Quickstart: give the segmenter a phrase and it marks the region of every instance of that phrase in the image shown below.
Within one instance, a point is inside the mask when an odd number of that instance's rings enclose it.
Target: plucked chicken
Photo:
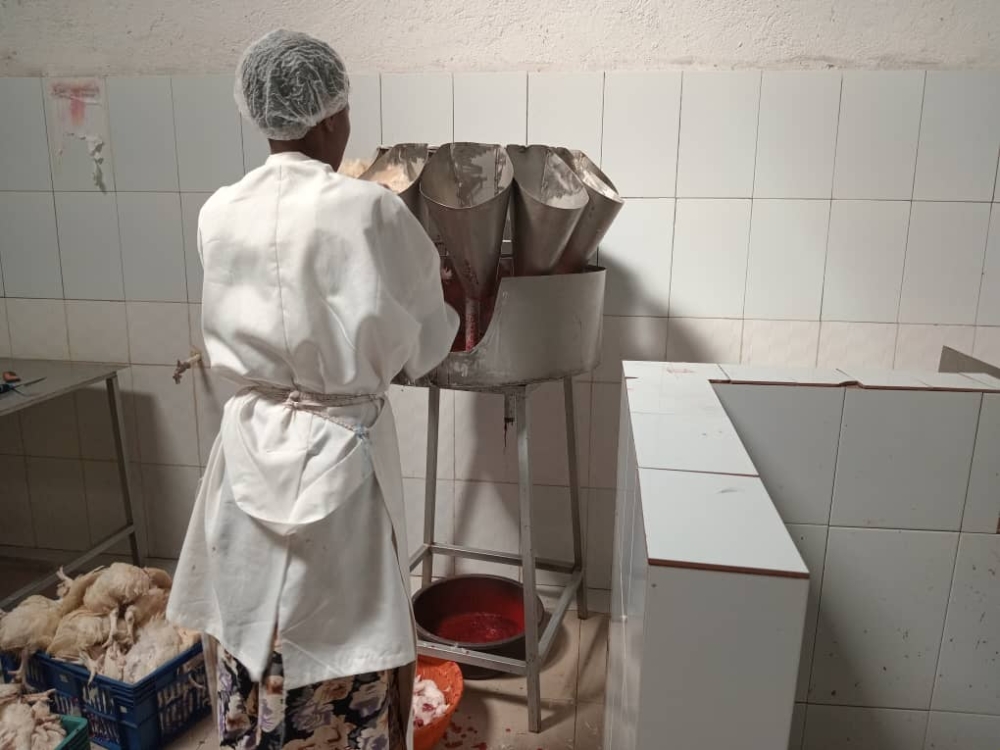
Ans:
[[[19,685],[1,685],[0,690],[0,749],[5,750],[53,750],[65,739],[66,733],[61,724],[59,716],[52,713],[49,707],[50,693],[23,695]]]
[[[168,572],[155,568],[141,568],[116,562],[108,568],[100,568],[72,579],[60,570],[59,600],[49,600],[42,597],[30,597],[9,614],[0,618],[0,650],[16,653],[25,665],[33,652],[44,648],[54,659],[86,665],[93,680],[97,674],[116,680],[135,683],[198,642],[199,635],[173,626],[164,619],[172,581]],[[8,750],[1,743],[0,750]]]

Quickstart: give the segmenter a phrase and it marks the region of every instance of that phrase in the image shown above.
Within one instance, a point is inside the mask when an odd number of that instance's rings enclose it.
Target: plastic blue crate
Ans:
[[[89,724],[90,741],[112,750],[157,750],[208,714],[210,707],[207,678],[202,647],[199,643],[137,683],[129,684],[97,675],[91,683],[88,670],[84,667],[59,661],[43,654],[36,655],[32,661],[40,662],[45,673],[47,688],[56,690],[53,701],[58,712],[86,718]]]
[[[48,689],[46,674],[39,660],[31,657],[26,670],[25,679],[28,689],[33,691],[42,692]],[[13,673],[17,671],[20,665],[20,658],[7,654],[0,654],[0,670],[5,683],[13,682]]]
[[[60,716],[63,728],[66,732],[66,738],[57,746],[56,750],[90,750],[90,740],[87,720],[81,717],[69,716]]]

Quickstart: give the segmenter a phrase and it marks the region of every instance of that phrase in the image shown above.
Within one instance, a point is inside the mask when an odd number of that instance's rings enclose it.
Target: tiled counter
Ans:
[[[985,376],[830,370],[767,370],[744,366],[625,363],[618,464],[611,631],[604,747],[620,750],[703,750],[710,748],[835,750],[841,748],[995,750],[1000,742],[1000,577],[996,576],[1000,555],[1000,383]]]

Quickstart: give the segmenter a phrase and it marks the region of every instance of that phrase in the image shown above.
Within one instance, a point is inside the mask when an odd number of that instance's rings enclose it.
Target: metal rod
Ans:
[[[129,538],[131,554],[133,563],[138,566],[142,563],[135,526],[130,485],[129,461],[124,441],[125,431],[123,411],[117,373],[113,373],[106,381],[107,393],[117,460],[123,508],[127,526],[133,528]]]
[[[567,377],[563,380],[570,490],[574,564],[582,576],[577,591],[577,603],[578,617],[583,620],[589,618],[589,610],[587,596],[586,567],[583,548],[581,494],[580,490],[575,418],[574,389],[572,378]]]
[[[436,490],[438,455],[440,408],[440,388],[430,387],[428,391],[428,415],[425,482],[425,498],[423,541],[428,548],[433,549],[436,519]],[[429,585],[432,579],[433,569],[433,551],[423,559],[422,578],[423,587]]]
[[[496,562],[521,567],[522,561],[520,553],[509,553],[438,543],[434,543],[430,549],[435,553],[452,557],[490,562]],[[573,563],[543,558],[536,558],[535,569],[567,574],[571,574],[576,570]],[[411,558],[412,565],[417,565],[417,557],[425,547],[421,547]]]
[[[554,642],[574,595],[578,592],[582,579],[582,571],[576,571],[572,576],[568,584],[563,588],[562,592],[539,643],[539,653],[540,661],[544,663]]]
[[[459,647],[451,646],[420,640],[418,644],[418,653],[426,656],[447,659],[472,666],[491,668],[507,673],[517,675],[524,675],[526,671],[525,661],[468,650]]]
[[[528,727],[530,732],[537,733],[541,731],[541,709],[539,643],[537,601],[535,573],[535,552],[532,527],[531,477],[529,443],[529,415],[527,393],[522,389],[513,396],[518,450],[519,485],[520,547],[523,564],[522,572],[525,622],[525,655],[528,707]]]
[[[478,341],[480,310],[480,301],[466,295],[465,302],[465,313],[464,317],[465,333],[465,350],[470,351],[475,348]]]
[[[431,548],[425,544],[421,544],[419,548],[410,556],[409,563],[409,570],[412,572],[424,559],[427,555],[431,553]]]
[[[130,524],[111,535],[73,560],[63,565],[62,569],[68,573],[74,571],[95,558],[125,538],[130,536],[134,538],[135,527]],[[0,601],[0,609],[4,609],[26,597],[45,590],[60,581],[59,576],[53,573],[44,578],[27,585]]]

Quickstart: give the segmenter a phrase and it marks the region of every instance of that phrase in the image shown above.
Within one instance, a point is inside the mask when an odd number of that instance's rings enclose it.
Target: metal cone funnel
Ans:
[[[513,169],[507,152],[499,145],[471,143],[450,143],[438,148],[424,168],[420,183],[421,195],[466,295],[466,348],[471,349],[478,339],[479,302],[494,291],[513,177]]]
[[[397,144],[380,153],[372,164],[358,179],[380,183],[397,194],[426,228],[424,207],[420,198],[419,185],[421,174],[428,159],[428,144]]]
[[[612,182],[583,152],[561,148],[555,151],[569,166],[581,181],[589,197],[589,201],[567,244],[559,264],[561,270],[572,272],[583,270],[597,251],[598,246],[623,206],[623,201]]]
[[[543,275],[554,271],[588,202],[588,195],[582,183],[568,164],[550,147],[509,145],[507,149],[514,168],[515,187],[512,204],[513,252],[516,275]]]

